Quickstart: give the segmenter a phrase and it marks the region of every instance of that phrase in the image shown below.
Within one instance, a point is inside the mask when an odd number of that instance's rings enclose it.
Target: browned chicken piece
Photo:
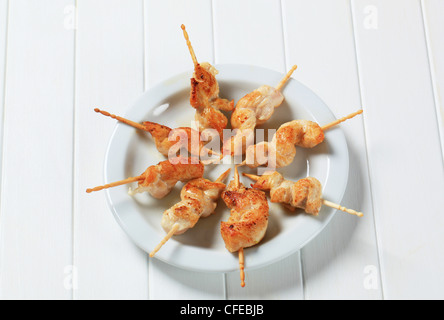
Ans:
[[[191,78],[190,103],[194,108],[199,109],[208,107],[212,107],[218,110],[231,111],[234,109],[234,100],[223,99],[219,97],[219,86],[215,77],[218,73],[218,70],[208,62],[201,63],[196,63],[193,78]]]
[[[173,155],[177,155],[181,148],[185,148],[191,156],[200,157],[203,150],[207,151],[210,155],[213,152],[205,147],[206,141],[203,141],[199,132],[189,127],[181,127],[173,129],[153,122],[143,122],[143,124],[151,134],[155,142],[157,150],[166,157]],[[192,144],[196,140],[195,145]],[[197,137],[194,140],[193,137]]]
[[[197,109],[195,115],[195,119],[199,125],[199,131],[202,132],[207,129],[212,129],[216,130],[219,136],[222,140],[223,134],[223,130],[227,127],[228,121],[225,115],[220,111],[212,107],[201,108]]]
[[[189,127],[181,127],[173,129],[157,123],[146,121],[141,124],[96,108],[95,111],[109,117],[136,128],[150,133],[155,143],[157,150],[166,157],[177,155],[181,148],[185,148],[192,156],[197,157],[201,156],[201,151],[205,151],[212,155],[213,152],[205,148],[206,141],[203,141],[199,132]],[[195,141],[197,145],[191,144]]]
[[[277,131],[271,143],[276,146],[276,168],[287,166],[292,163],[296,154],[296,146],[304,148],[313,148],[324,141],[324,133],[320,126],[315,122],[304,120],[295,120],[281,126]]]
[[[221,221],[221,234],[227,249],[231,252],[236,252],[243,248],[250,247],[260,242],[264,236],[268,225],[269,205],[265,193],[258,189],[247,188],[238,182],[236,178],[230,183],[226,190],[222,194],[222,198],[231,212],[227,222]]]
[[[255,188],[266,191],[270,191],[270,196],[271,202],[287,204],[291,206],[291,207],[304,209],[307,214],[318,215],[322,205],[322,187],[320,182],[316,179],[312,177],[308,177],[294,182],[287,180],[279,173],[275,171],[275,172],[260,177],[252,187]]]
[[[184,182],[194,179],[203,177],[204,171],[204,165],[196,159],[178,157],[171,159],[175,161],[170,162],[170,160],[163,161],[155,165],[148,167],[144,173],[139,176],[129,178],[93,188],[87,189],[86,192],[88,193],[126,184],[133,182],[138,182],[138,187],[132,191],[131,187],[128,192],[130,195],[134,195],[138,193],[147,192],[155,198],[159,199],[165,197],[179,181]]]
[[[153,250],[150,254],[152,258],[160,249],[172,236],[181,234],[194,227],[201,217],[207,217],[216,211],[217,201],[226,186],[223,182],[228,175],[231,169],[229,169],[222,174],[215,182],[202,178],[195,179],[188,182],[181,190],[181,201],[169,209],[164,212],[161,223],[163,229],[168,233]]]
[[[270,191],[271,202],[277,203],[281,203],[288,208],[292,210],[296,208],[301,208],[307,213],[316,216],[318,215],[322,205],[324,205],[359,217],[363,217],[363,213],[342,206],[324,199],[322,199],[322,187],[320,182],[316,179],[312,177],[301,179],[296,182],[284,179],[284,177],[279,173],[277,171],[260,176],[244,173],[243,175],[257,182],[252,187],[265,191]]]
[[[207,62],[199,63],[197,60],[184,25],[181,26],[181,27],[194,64],[194,69],[193,78],[191,78],[190,103],[196,110],[195,120],[199,122],[201,132],[206,129],[213,129],[217,130],[221,138],[223,137],[223,129],[227,128],[228,120],[226,117],[220,110],[227,111],[232,111],[234,108],[234,100],[223,99],[219,97],[219,85],[215,77],[218,72],[214,66]]]
[[[269,143],[265,141],[247,148],[246,157],[246,163],[249,167],[254,168],[263,165],[269,164],[269,166],[277,168],[287,166],[292,163],[296,154],[296,146],[307,148],[312,148],[324,141],[324,133],[322,129],[317,123],[306,120],[295,120],[284,124],[277,130],[271,142]],[[271,163],[269,162],[275,158],[275,163]],[[273,157],[269,156],[273,151]],[[264,154],[266,155],[261,158],[259,157]]]
[[[220,229],[223,240],[228,251],[235,252],[238,250],[241,286],[245,287],[244,256],[244,248],[250,247],[259,243],[263,238],[266,232],[268,225],[269,208],[267,199],[265,193],[257,189],[246,188],[239,180],[238,166],[236,166],[233,180],[222,194],[222,198],[231,212],[228,221],[222,221]]]
[[[172,188],[179,182],[186,182],[190,180],[203,177],[204,171],[204,166],[201,162],[195,163],[190,159],[186,159],[183,164],[180,161],[176,164],[171,163],[170,160],[163,161],[156,165],[150,167],[142,174],[143,180],[139,180],[138,185],[134,190],[130,188],[128,192],[130,196],[139,193],[148,192],[152,197],[159,199],[164,197],[171,192]]]
[[[278,168],[287,166],[293,162],[296,154],[296,146],[304,148],[313,148],[324,141],[324,132],[329,129],[363,112],[363,110],[359,110],[355,112],[321,127],[317,123],[306,120],[296,120],[285,123],[279,127],[270,143],[266,141],[248,147],[246,153],[246,159],[243,164],[247,165],[251,168],[255,168],[262,165],[267,165],[273,168]]]
[[[288,79],[297,67],[295,64],[276,88],[266,85],[262,86],[248,94],[238,101],[231,117],[231,124],[233,129],[238,129],[237,134],[224,142],[224,154],[229,152],[233,155],[244,154],[248,135],[252,135],[254,138],[254,132],[253,132],[257,125],[261,125],[270,119],[274,112],[275,108],[279,107],[285,99],[280,90]]]
[[[228,175],[231,169],[229,169],[220,176],[215,182],[202,178],[192,180],[185,184],[181,191],[181,201],[169,209],[164,212],[161,224],[164,230],[168,233],[174,228],[176,228],[174,235],[178,235],[183,233],[189,229],[194,227],[195,225],[201,217],[207,217],[213,213],[217,206],[217,202],[226,186],[223,182]]]

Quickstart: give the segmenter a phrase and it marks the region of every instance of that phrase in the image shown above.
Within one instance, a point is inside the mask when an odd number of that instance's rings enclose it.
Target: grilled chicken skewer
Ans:
[[[231,252],[239,251],[239,261],[241,282],[241,286],[245,287],[244,260],[244,253],[242,249],[255,245],[261,241],[265,234],[268,224],[269,207],[265,193],[258,189],[246,188],[239,180],[238,165],[235,169],[234,180],[230,182],[227,190],[222,193],[222,198],[231,212],[227,222],[221,221],[221,234],[226,246],[227,250]]]
[[[179,162],[177,164],[173,164],[168,160],[164,161],[152,166],[148,167],[144,173],[139,176],[130,178],[93,188],[87,189],[86,192],[88,193],[134,182],[138,182],[138,187],[132,191],[131,187],[128,192],[131,196],[140,193],[147,192],[156,199],[161,199],[171,192],[172,188],[180,181],[183,182],[202,177],[204,173],[204,165],[200,162],[196,164],[189,158],[182,162],[178,157]]]
[[[234,110],[231,116],[231,124],[233,129],[238,129],[235,136],[232,137],[224,142],[224,153],[230,153],[234,155],[244,154],[247,139],[255,137],[253,131],[257,125],[261,125],[270,119],[274,112],[274,109],[280,106],[284,100],[284,97],[280,91],[291,76],[293,72],[298,68],[295,64],[275,88],[267,85],[262,86],[248,94],[238,101]]]
[[[172,207],[164,212],[161,222],[163,229],[168,233],[150,254],[152,258],[159,249],[174,235],[179,235],[194,227],[201,217],[207,217],[213,213],[217,206],[217,201],[226,186],[223,182],[226,178],[231,170],[231,168],[222,174],[215,182],[202,178],[192,180],[185,184],[181,191],[181,201],[176,204]]]
[[[145,121],[141,124],[133,121],[110,113],[106,111],[95,108],[94,111],[103,115],[110,117],[133,127],[150,133],[154,140],[157,150],[166,157],[171,156],[170,152],[174,152],[176,156],[182,147],[186,149],[192,156],[200,157],[202,151],[214,155],[221,156],[221,155],[205,147],[205,141],[203,141],[199,132],[189,127],[181,127],[173,129],[157,123]],[[172,141],[168,138],[175,137]],[[193,143],[199,143],[196,147]],[[204,162],[204,164],[211,163],[209,162]],[[197,139],[193,139],[193,137],[197,137]]]
[[[322,205],[325,205],[348,213],[359,217],[363,217],[363,213],[350,209],[344,207],[326,200],[322,199],[322,187],[320,182],[316,179],[312,177],[301,179],[296,182],[284,179],[281,173],[276,172],[260,176],[244,173],[243,175],[257,182],[251,187],[266,191],[270,191],[271,202],[284,204],[289,208],[299,208],[304,209],[306,213],[316,216],[318,215]]]
[[[337,125],[362,113],[364,111],[360,110],[347,116],[337,120],[322,127],[318,124],[314,122],[306,120],[296,120],[288,122],[280,126],[273,137],[271,143],[265,141],[248,147],[246,153],[246,159],[242,164],[247,164],[251,169],[268,163],[269,167],[278,168],[287,166],[293,162],[296,154],[296,146],[307,148],[313,148],[324,141],[324,131],[329,129]],[[274,159],[268,155],[271,153],[275,154],[275,161],[269,161]]]
[[[196,110],[195,120],[200,124],[200,131],[207,129],[216,129],[222,139],[223,135],[223,131],[227,126],[228,121],[225,115],[219,110],[228,111],[232,111],[234,107],[234,100],[221,99],[219,96],[219,86],[215,77],[218,72],[209,62],[200,63],[198,62],[193,49],[187,32],[184,25],[181,26],[194,66],[194,74],[191,80],[190,103]]]

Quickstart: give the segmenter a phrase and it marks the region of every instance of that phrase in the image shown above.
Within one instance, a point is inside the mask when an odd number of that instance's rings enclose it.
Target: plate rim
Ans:
[[[300,250],[304,247],[320,234],[330,222],[336,214],[336,210],[329,208],[329,212],[322,213],[328,216],[322,221],[322,225],[303,242],[282,254],[266,261],[253,265],[245,264],[245,270],[252,270],[264,267],[282,260]],[[185,78],[189,79],[194,70],[188,70],[163,80],[146,90],[133,101],[126,110],[125,117],[150,95],[159,90],[163,91],[164,88],[174,85],[183,86],[177,84],[177,79]],[[238,270],[236,266],[228,269],[223,267],[204,268],[176,262],[169,259],[162,254],[163,249],[156,254],[155,258],[168,264],[185,270],[212,273],[230,272]],[[147,247],[135,239],[125,222],[113,206],[110,191],[110,189],[105,190],[107,204],[117,222],[122,229],[132,242],[144,252],[148,253]],[[336,127],[335,131],[343,141],[345,154],[343,156],[346,162],[342,164],[345,166],[343,174],[346,176],[337,199],[338,203],[343,199],[349,179],[349,153],[347,141],[343,131],[340,127]],[[284,74],[275,70],[259,66],[244,64],[231,63],[227,64],[218,64],[214,65],[217,70],[228,68],[244,68],[278,74],[281,76]],[[116,123],[107,145],[104,162],[103,179],[107,184],[107,172],[110,153],[113,141],[118,131],[122,124]],[[295,83],[318,99],[323,105],[333,119],[336,119],[335,115],[325,102],[311,89],[296,79],[290,78],[289,83]],[[147,112],[157,107],[155,104],[154,106],[147,106],[145,111]],[[232,255],[227,251],[227,259]],[[260,243],[259,245],[254,247],[260,247]],[[218,77],[222,76],[219,73]]]

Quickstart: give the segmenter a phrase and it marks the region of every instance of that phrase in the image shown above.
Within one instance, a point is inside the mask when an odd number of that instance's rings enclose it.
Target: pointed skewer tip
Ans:
[[[180,226],[176,223],[177,224],[174,224],[172,228],[168,233],[153,250],[149,253],[149,257],[153,257],[169,239],[176,233]]]
[[[186,41],[187,46],[189,50],[189,52],[191,56],[194,66],[197,67],[198,63],[194,50],[189,39],[189,37],[184,25],[182,23],[181,28],[183,30],[183,34]]]
[[[145,179],[143,173],[142,175],[135,177],[131,177],[123,180],[117,181],[107,184],[100,186],[98,186],[93,188],[89,188],[85,191],[88,193],[90,193],[94,191],[98,191],[122,185],[127,184],[141,180]]]
[[[223,173],[217,178],[216,182],[220,182],[220,183],[224,181],[227,177],[231,171],[231,168],[230,168]]]
[[[241,287],[245,287],[245,279],[244,262],[244,252],[243,248],[240,248],[238,252],[239,256],[239,265],[240,273]]]
[[[363,110],[361,109],[348,115],[342,118],[336,120],[328,124],[321,127],[322,130],[325,131],[345,121],[353,118],[358,115],[363,113]]]
[[[258,181],[260,177],[261,176],[254,175],[252,174],[242,173],[243,176],[247,177],[252,180],[254,181]]]
[[[365,215],[361,212],[357,212],[356,210],[350,209],[340,205],[324,199],[322,199],[322,203],[327,206],[335,209],[338,210],[348,213],[352,215],[356,215],[358,217],[362,217]]]
[[[275,89],[279,91],[281,90],[286,83],[290,78],[293,73],[297,68],[297,65],[294,65],[287,73],[284,77],[279,83],[276,87]]]

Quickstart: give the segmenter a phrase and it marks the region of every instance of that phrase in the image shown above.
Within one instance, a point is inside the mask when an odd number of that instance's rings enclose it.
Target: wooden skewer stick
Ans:
[[[245,279],[244,262],[244,251],[242,247],[238,252],[239,254],[239,261],[240,273],[241,287],[245,287]]]
[[[154,257],[154,256],[169,239],[176,233],[180,226],[176,223],[177,224],[174,224],[170,231],[168,233],[155,248],[151,251],[149,255],[150,257]],[[222,182],[228,175],[231,170],[231,168],[221,174],[221,176],[215,181],[218,182]]]
[[[244,252],[243,248],[240,248],[238,252],[239,256],[239,265],[240,273],[241,287],[245,287],[245,282],[244,259]],[[234,178],[236,189],[239,189],[240,185],[240,179],[238,169],[238,167],[242,165],[241,163],[240,165],[236,165],[235,168]]]
[[[147,131],[147,128],[143,125],[139,123],[117,116],[106,111],[101,110],[97,108],[95,108],[94,111],[103,115],[110,117],[119,121],[126,124],[141,130]]]
[[[260,176],[255,175],[251,174],[243,173],[243,176],[247,177],[252,180],[254,181],[258,181],[260,178]]]
[[[325,205],[336,209],[350,214],[355,215],[359,217],[363,217],[363,213],[362,212],[358,212],[352,209],[349,209],[338,204],[322,199],[323,204]]]
[[[293,72],[297,69],[297,65],[294,65],[288,72],[286,75],[279,83],[275,88],[276,90],[280,91],[285,84],[291,76]]]
[[[236,168],[239,167],[246,165],[247,161],[248,160],[244,160],[244,161],[236,166]]]
[[[343,122],[354,117],[359,114],[363,113],[363,110],[361,109],[342,118],[332,122],[320,128],[324,131],[331,128],[332,127],[338,125],[338,124]]]
[[[85,191],[88,193],[95,192],[93,191],[98,191],[109,188],[126,184],[144,179],[143,175],[140,176],[127,178],[127,179],[122,180],[110,183],[102,186],[98,186],[93,188],[89,188]]]
[[[234,178],[236,189],[239,189],[240,185],[240,179],[238,169],[238,167],[243,165],[244,163],[238,165],[236,165],[235,168]]]
[[[196,66],[198,65],[198,62],[193,48],[189,39],[188,33],[187,32],[185,28],[185,24],[184,26],[182,23],[181,28],[183,30],[183,34],[190,53],[195,67]]]
[[[227,170],[218,177],[215,182],[218,183],[222,183],[227,177],[231,170],[231,168],[230,168]]]
[[[363,217],[363,213],[362,212],[358,212],[352,209],[349,209],[340,205],[329,201],[324,199],[321,199],[323,204],[327,206],[350,214],[355,215],[359,217]],[[258,181],[260,177],[256,175],[243,173],[243,175],[249,178],[254,181]]]
[[[147,131],[147,127],[141,124],[130,120],[110,113],[106,111],[95,108],[94,111],[103,115],[110,117],[119,121],[126,124],[141,130]],[[208,154],[218,156],[222,158],[221,154],[211,150],[204,147]],[[215,160],[211,160],[209,163],[215,162]]]
[[[154,249],[149,255],[150,257],[154,257],[154,256],[161,248],[176,232],[179,228],[180,227],[179,224],[174,224],[172,228],[168,233]]]

